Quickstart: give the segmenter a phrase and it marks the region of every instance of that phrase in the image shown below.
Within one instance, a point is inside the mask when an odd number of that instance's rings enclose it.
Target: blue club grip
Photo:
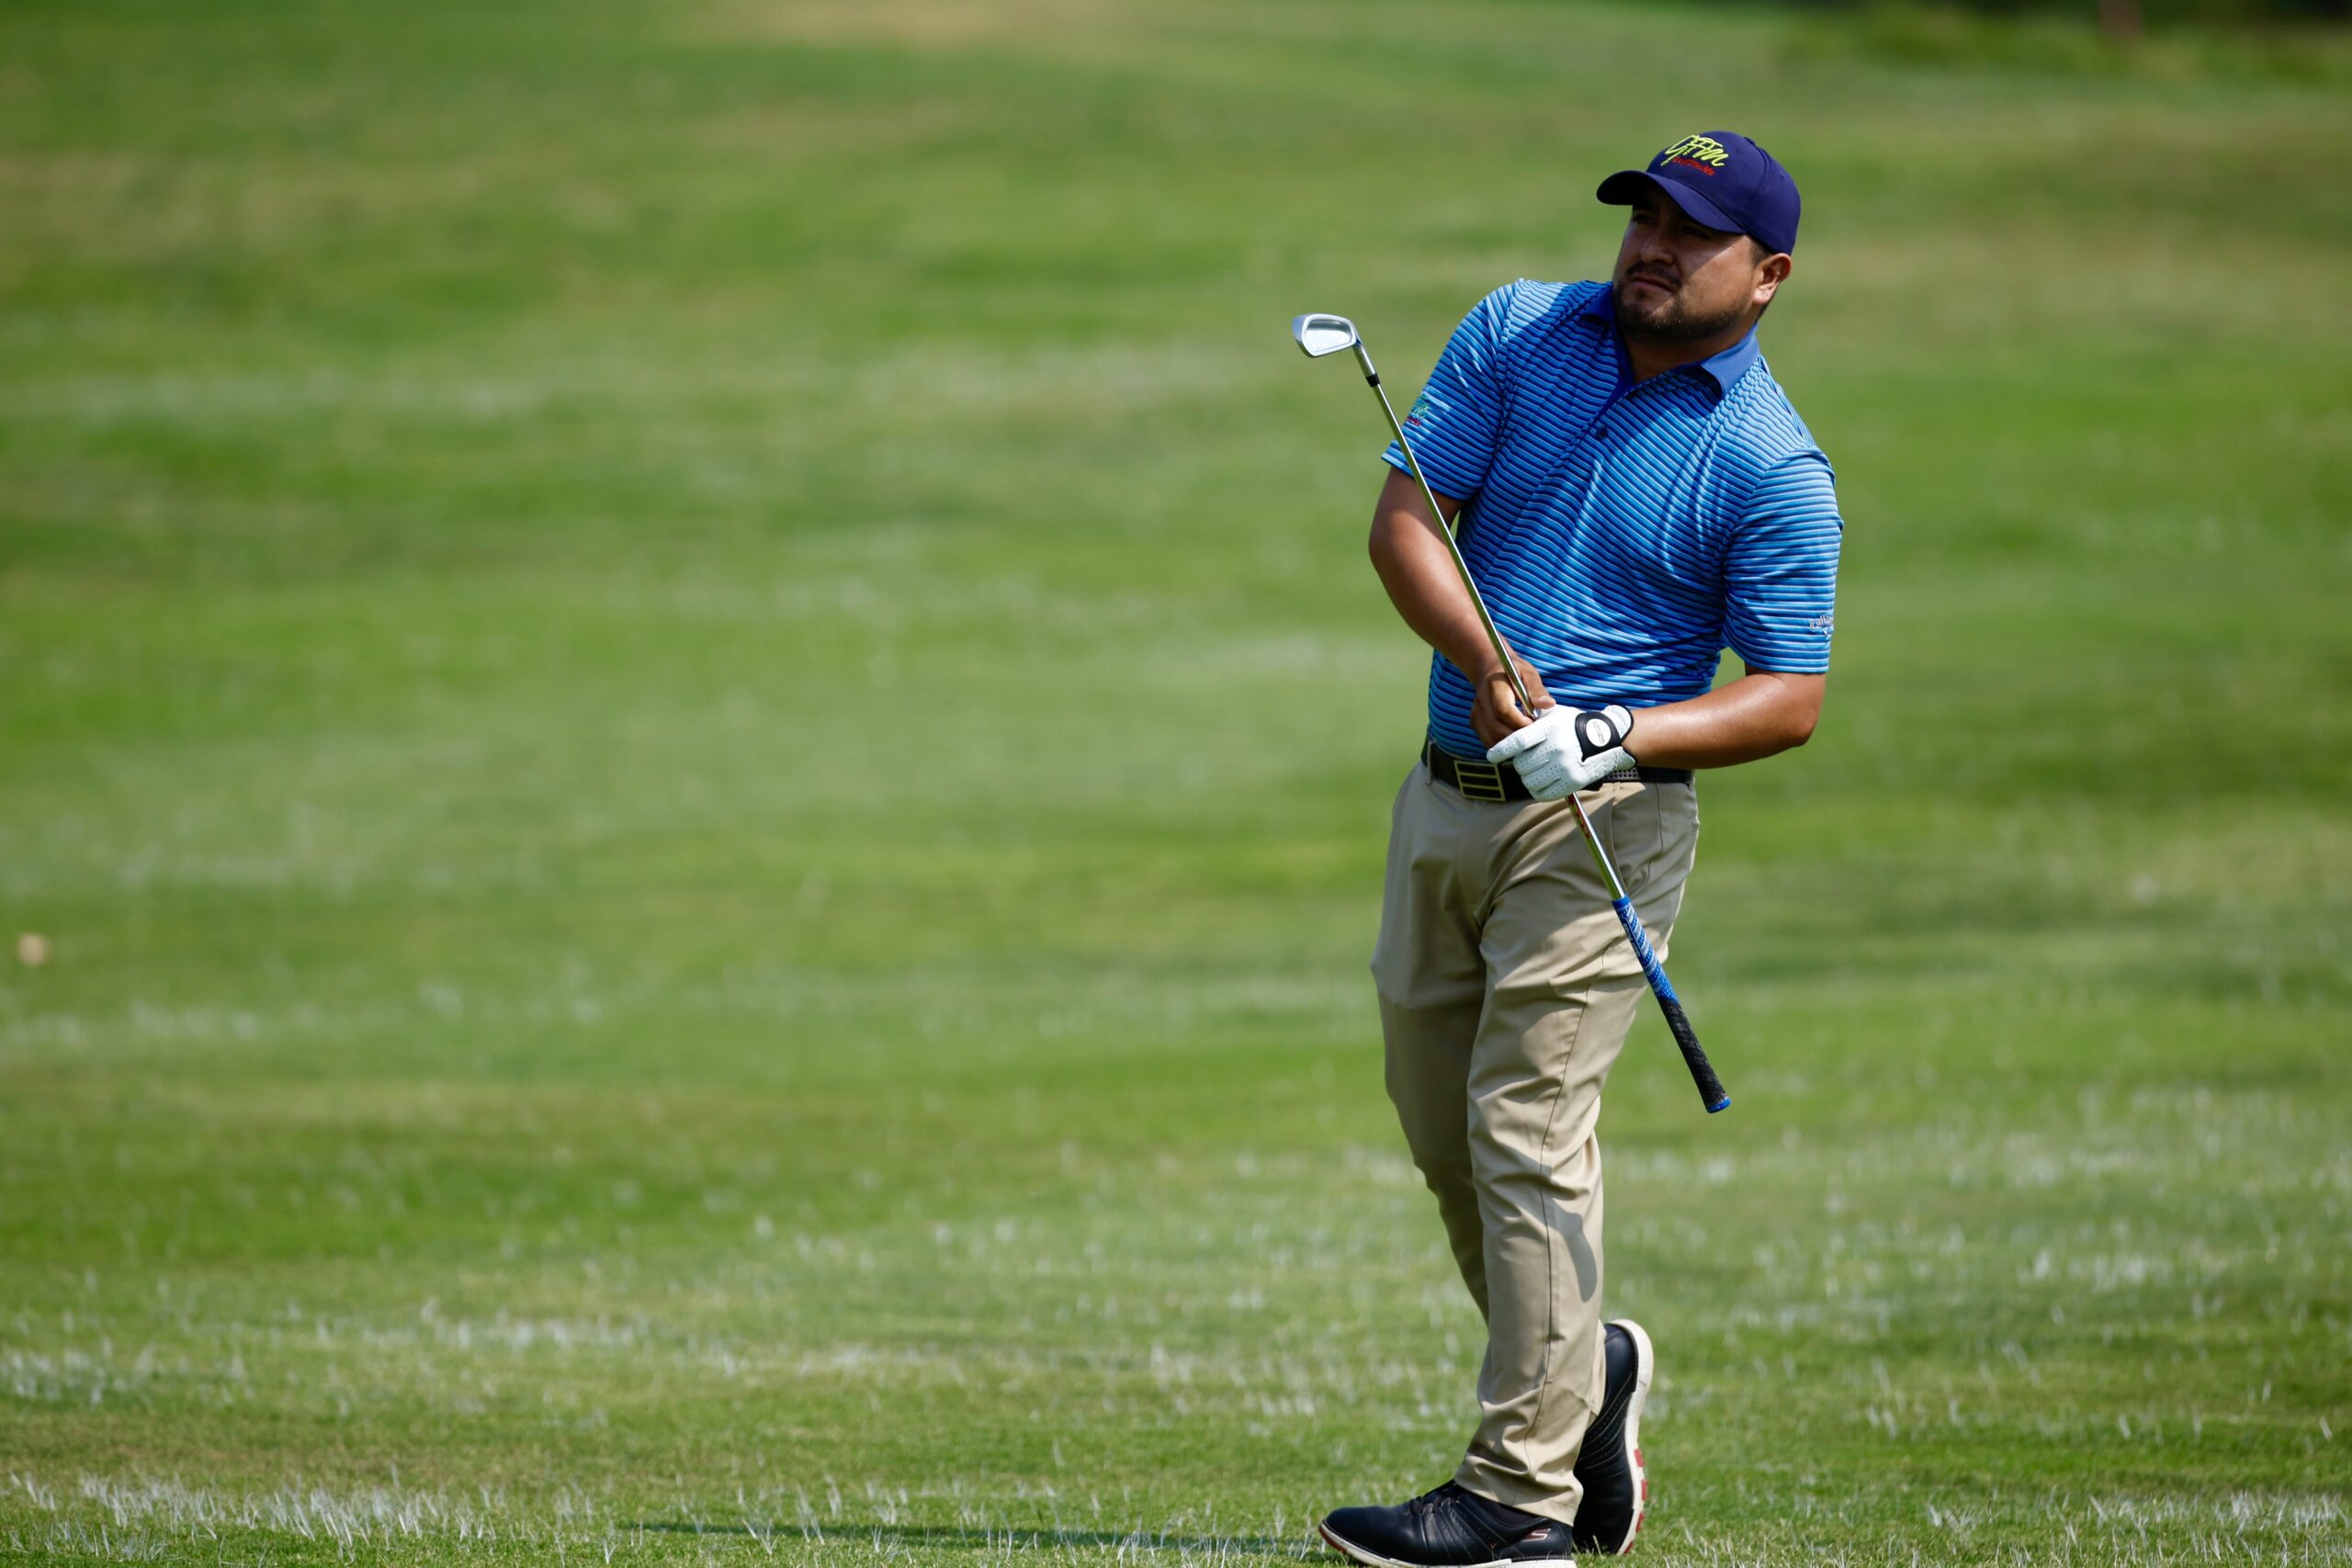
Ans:
[[[1710,1114],[1728,1108],[1731,1100],[1704,1053],[1663,967],[1653,950],[1629,897],[1612,899],[1612,906]]]

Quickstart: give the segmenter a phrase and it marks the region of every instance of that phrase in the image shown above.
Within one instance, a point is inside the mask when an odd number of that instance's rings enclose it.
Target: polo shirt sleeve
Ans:
[[[1458,500],[1473,499],[1484,486],[1502,426],[1505,395],[1503,355],[1513,284],[1493,291],[1475,307],[1455,330],[1419,398],[1402,422],[1430,486],[1440,494]],[[1398,471],[1410,472],[1399,444],[1392,442],[1383,456]]]
[[[1731,542],[1725,566],[1725,641],[1749,668],[1795,674],[1826,672],[1829,665],[1836,577],[1842,531],[1831,468],[1819,451],[1804,451],[1779,461],[1759,476]]]

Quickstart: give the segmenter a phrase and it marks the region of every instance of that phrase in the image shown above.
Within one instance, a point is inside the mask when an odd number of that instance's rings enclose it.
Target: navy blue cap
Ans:
[[[1657,154],[1645,170],[1625,170],[1611,175],[1599,186],[1596,197],[1605,204],[1630,205],[1647,188],[1657,187],[1683,212],[1708,227],[1749,234],[1776,253],[1793,252],[1802,208],[1796,185],[1785,169],[1760,146],[1737,133],[1716,130],[1683,137]]]

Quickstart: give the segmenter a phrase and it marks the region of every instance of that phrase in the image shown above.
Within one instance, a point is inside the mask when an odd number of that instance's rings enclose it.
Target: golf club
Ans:
[[[1293,333],[1302,351],[1314,359],[1352,349],[1369,386],[1374,389],[1473,603],[1490,642],[1510,681],[1520,707],[1532,717],[1537,711],[1512,655],[1491,615],[1435,495],[1420,468],[1357,329],[1347,317],[1311,312],[1294,319]],[[1731,1100],[1704,1053],[1617,873],[1598,839],[1579,796],[1568,795],[1582,837],[1610,894],[1612,906],[1710,1114],[1727,1109]]]

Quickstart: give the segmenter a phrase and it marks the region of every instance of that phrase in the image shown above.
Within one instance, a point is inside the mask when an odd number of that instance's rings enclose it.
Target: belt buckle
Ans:
[[[1501,775],[1501,765],[1483,761],[1472,761],[1456,758],[1453,761],[1456,787],[1465,797],[1484,801],[1501,802],[1508,799]]]

